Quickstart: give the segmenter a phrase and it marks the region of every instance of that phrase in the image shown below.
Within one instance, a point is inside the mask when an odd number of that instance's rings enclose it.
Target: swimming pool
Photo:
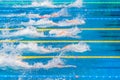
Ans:
[[[97,0],[99,1],[81,0],[56,0],[52,1],[48,0],[30,1],[21,0],[23,1],[14,0],[10,1],[4,0],[0,0],[0,25],[1,23],[0,30],[0,80],[58,80],[119,80],[120,78],[119,73],[120,75],[120,65],[119,67],[120,61],[119,62],[120,55],[120,37],[119,32],[120,34],[119,21],[120,21],[119,14],[120,10],[119,9],[120,6],[118,1],[112,0]]]

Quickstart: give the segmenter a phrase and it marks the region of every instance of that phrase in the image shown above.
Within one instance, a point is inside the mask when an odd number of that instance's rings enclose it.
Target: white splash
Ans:
[[[83,6],[82,3],[83,5],[83,0],[76,0],[75,2],[70,4],[70,5],[67,6],[70,7],[78,7],[79,8]]]
[[[56,17],[65,16],[69,16],[69,15],[66,8],[61,9],[60,11],[51,13],[52,14],[43,14],[45,15],[33,14],[31,13],[27,15],[27,17],[32,18],[49,18]]]
[[[53,58],[52,60],[48,61],[48,63],[44,65],[45,64],[40,63],[36,63],[33,67],[34,68],[35,67],[36,68],[40,68],[41,67],[46,69],[53,68],[59,68],[72,67],[76,68],[76,66],[72,65],[65,65],[61,59],[59,58]]]
[[[8,67],[14,69],[21,69],[19,68],[27,69],[31,69],[42,68],[47,69],[54,68],[58,68],[71,67],[75,67],[77,66],[69,65],[65,65],[61,59],[57,58],[53,58],[52,60],[48,61],[48,63],[47,64],[43,64],[42,62],[35,63],[32,65],[31,66],[28,62],[24,62],[20,57],[19,59],[20,55],[19,56],[17,55],[8,54],[4,53],[1,53],[0,56],[0,67],[3,68]]]
[[[79,38],[81,37],[77,35],[82,32],[79,28],[76,27],[68,29],[54,29],[47,32],[49,33],[45,34],[45,30],[43,33],[41,30],[41,32],[37,30],[37,29],[32,26],[29,26],[25,28],[22,28],[13,32],[9,32],[8,30],[6,31],[7,30],[3,30],[1,35],[0,36],[0,37],[4,38],[19,37],[23,37],[23,36],[32,38],[47,37],[68,37],[75,38]]]
[[[39,18],[41,16],[38,14],[29,13],[28,15],[27,13],[27,17],[30,18]]]
[[[39,16],[39,18],[47,18],[58,17],[65,16],[69,16],[69,13],[68,13],[66,8],[61,9],[60,11],[52,13],[53,14],[47,14]]]
[[[54,48],[51,46],[46,47],[44,46],[37,46],[39,45],[35,43],[31,43],[25,44],[26,43],[21,43],[17,46],[17,50],[18,49],[22,51],[26,51],[24,52],[28,51],[35,52],[35,53],[44,54],[52,53],[60,51],[60,48]]]
[[[89,46],[85,43],[81,42],[77,43],[79,44],[71,44],[64,46],[61,48],[60,47],[54,48],[51,46],[46,46],[48,47],[42,46],[40,46],[36,43],[21,43],[17,45],[16,49],[17,49],[22,52],[25,51],[26,52],[27,51],[34,52],[38,54],[47,54],[57,52],[65,52],[63,53],[71,51],[74,52],[78,52],[82,53],[90,50]]]
[[[28,22],[22,22],[21,25],[30,26],[34,26],[32,25],[36,26],[34,25],[38,26],[43,27],[58,26],[62,27],[67,26],[74,26],[81,25],[85,24],[85,23],[84,19],[80,18],[77,18],[69,20],[68,19],[66,20],[61,21],[57,22],[55,22],[51,20],[47,19],[49,18],[43,18],[45,19],[41,19],[37,21],[31,20]]]
[[[12,6],[16,8],[20,7],[24,8],[33,7],[44,7],[55,8],[57,6],[53,5],[53,4],[51,0],[40,0],[42,1],[37,2],[39,1],[34,1],[30,4],[32,5],[24,5],[20,6],[22,5],[18,5]]]
[[[8,54],[4,53],[0,53],[0,67],[4,68],[7,67],[15,69],[22,68],[29,68],[30,67],[27,62],[23,62],[21,58],[20,60],[18,57],[18,55]]]
[[[18,14],[6,14],[8,15],[4,14],[1,14],[0,17],[22,17],[35,18],[49,18],[56,17],[65,16],[69,16],[69,13],[67,12],[67,8],[64,8],[60,10],[61,11],[50,13],[52,14],[45,14],[43,15],[30,13],[28,14],[24,13]]]
[[[57,8],[70,7],[78,7],[78,8],[82,7],[82,2],[84,1],[80,0],[76,0],[76,1],[71,3],[71,4],[66,5],[66,4],[55,5],[53,1],[52,3],[52,0],[40,0],[42,1],[37,2],[39,1],[34,1],[30,4],[32,5],[24,5],[20,6],[22,5],[18,5],[12,6],[16,8],[19,7],[25,8],[32,7],[42,7],[53,8]]]
[[[28,22],[22,22],[21,25],[29,26],[34,25],[38,25],[42,27],[47,26],[55,26],[57,24],[51,20],[44,18],[46,19],[41,19],[37,21],[31,20]]]
[[[61,10],[57,12],[52,14],[52,15],[57,14],[59,16],[57,17],[64,16],[69,16],[69,14],[67,8],[65,8],[61,9]]]
[[[0,67],[4,69],[9,68],[7,67],[14,69],[22,69],[20,68],[25,69],[32,69],[41,68],[45,69],[56,68],[60,68],[71,67],[75,67],[77,66],[69,65],[65,65],[63,61],[58,57],[54,58],[49,61],[47,62],[49,63],[43,64],[42,62],[34,63],[33,65],[28,63],[29,62],[24,62],[22,58],[21,59],[22,55],[21,57],[21,52],[15,48],[16,47],[12,44],[8,44],[4,43],[3,44],[2,48],[0,48]],[[11,50],[7,52],[6,50],[10,50],[9,49]]]
[[[76,35],[82,32],[81,31],[79,28],[75,27],[76,28],[66,29],[54,29],[49,31],[49,34],[54,37],[68,37],[79,38],[81,37]]]
[[[32,26],[29,26],[29,27],[18,30],[14,32],[7,32],[7,33],[3,31],[3,34],[0,36],[5,37],[17,37],[21,36],[34,37],[45,37],[44,32],[38,32],[37,29]]]
[[[52,8],[57,6],[53,5],[52,0],[43,0],[39,2],[35,1],[32,2],[31,6],[38,7],[48,7]]]

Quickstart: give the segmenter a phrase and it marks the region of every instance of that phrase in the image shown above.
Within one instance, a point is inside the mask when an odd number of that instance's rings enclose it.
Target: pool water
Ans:
[[[55,0],[52,1],[48,0],[36,0],[38,1],[14,0],[9,1],[7,0],[0,0],[0,25],[1,23],[0,30],[0,80],[119,80],[120,78],[120,56],[120,33],[119,29],[120,13],[119,15],[120,9],[119,0],[94,0],[96,1],[84,0]],[[97,28],[99,30],[93,30]]]

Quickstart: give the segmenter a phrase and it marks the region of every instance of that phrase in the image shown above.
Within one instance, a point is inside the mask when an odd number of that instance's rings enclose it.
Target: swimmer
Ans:
[[[65,51],[69,51],[80,52],[81,53],[86,51],[90,51],[90,49],[88,45],[84,43],[80,42],[77,44],[71,44],[66,46],[61,49]]]
[[[66,20],[66,22],[71,23],[79,23],[79,21],[77,20]]]
[[[50,15],[46,15],[48,14],[44,15],[42,17],[42,15],[38,17],[41,18],[50,18],[52,16]]]
[[[85,24],[85,21],[82,19],[74,19],[70,20],[65,20],[57,22],[58,26],[72,26]]]
[[[50,17],[56,17],[60,16],[56,13],[54,13],[50,15],[52,16]]]
[[[75,67],[77,66],[69,65],[65,65],[60,58],[53,58],[52,60],[47,63],[49,64],[44,65],[44,68],[60,68],[71,67]]]
[[[72,65],[66,65],[59,63],[55,62],[53,63],[49,63],[48,61],[48,63],[44,65],[43,63],[38,63],[32,66],[32,68],[43,68],[47,69],[54,68],[60,68],[71,67],[76,68],[76,66]]]
[[[75,24],[84,24],[85,23],[84,20],[74,19],[72,20],[66,20],[66,22],[72,24],[72,23]]]
[[[40,16],[39,18],[52,18],[61,16],[65,16],[69,14],[68,13],[65,7],[64,9],[61,9],[60,11],[47,15],[49,14],[41,15]]]
[[[81,30],[78,28],[76,27],[74,28],[61,30],[55,29],[48,32],[50,33],[48,34],[53,35],[57,37],[71,37],[78,38],[80,37],[76,35],[79,33],[81,33]]]
[[[56,13],[52,13],[54,14],[47,15],[47,14],[42,16],[42,15],[38,17],[41,18],[49,18],[56,17],[60,16]]]
[[[57,52],[61,49],[59,48],[53,48],[49,46],[50,47],[46,48],[42,46],[40,47],[39,48],[40,52],[46,53]]]
[[[58,37],[65,36],[69,33],[65,30],[59,30],[55,29],[57,30],[52,30],[48,33],[51,35],[53,35],[53,34]]]

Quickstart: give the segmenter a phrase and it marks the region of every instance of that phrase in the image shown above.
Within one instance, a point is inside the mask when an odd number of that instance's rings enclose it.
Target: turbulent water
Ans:
[[[68,5],[54,5],[52,1],[50,0],[42,0],[40,1],[34,1],[30,4],[32,5],[27,5],[23,6],[19,5],[15,6],[12,7],[20,7],[24,8],[31,7],[43,7],[56,8],[69,7],[67,8],[74,7],[78,7],[78,8],[82,7],[82,0],[77,0],[74,2]]]
[[[29,20],[25,21],[19,21],[19,23],[11,24],[11,22],[13,21],[8,21],[10,22],[3,24],[7,26],[6,27],[4,31],[3,29],[0,33],[1,40],[6,40],[6,42],[0,44],[0,67],[2,70],[6,70],[10,68],[10,69],[14,70],[18,70],[22,69],[26,70],[39,69],[43,69],[47,70],[57,68],[63,69],[66,68],[75,68],[78,66],[66,63],[67,60],[61,58],[61,56],[69,55],[69,52],[78,53],[83,53],[87,51],[91,51],[90,50],[89,44],[88,46],[87,43],[82,42],[65,44],[60,46],[56,44],[57,45],[47,44],[49,45],[43,44],[39,44],[34,42],[24,43],[18,41],[21,40],[40,40],[45,39],[43,40],[57,39],[64,38],[64,39],[68,38],[69,39],[76,39],[80,40],[82,32],[82,31],[78,26],[84,25],[86,23],[84,19],[80,17],[73,17],[68,11],[69,8],[81,8],[82,6],[82,0],[76,0],[75,2],[68,4],[64,4],[56,5],[50,0],[44,0],[42,1],[34,1],[29,5],[15,5],[11,6],[11,8],[18,9],[37,8],[43,8],[41,9],[47,8],[54,9],[58,8],[59,9],[58,11],[54,11],[51,13],[45,13],[45,14],[30,12],[28,13],[26,12],[18,14],[19,13],[14,13],[4,14],[0,15],[0,17],[13,18],[26,18]],[[53,56],[53,55],[56,57],[49,59],[45,64],[43,61],[39,61],[35,62],[32,64],[28,61],[25,61],[22,57],[27,52],[31,55],[39,55],[48,56],[46,55]],[[13,43],[7,43],[8,40],[16,40],[19,42]],[[57,18],[61,18],[64,17],[64,19],[57,21],[53,20]],[[10,29],[13,25],[16,29],[12,30],[7,30]],[[21,78],[17,79],[19,80],[23,79]],[[50,30],[47,30],[48,29],[46,28],[50,28]],[[43,30],[42,32],[42,29],[46,29],[46,30]],[[11,25],[8,25],[6,24],[10,24]],[[70,18],[67,17],[72,17]],[[38,29],[39,27],[39,31]]]
[[[49,18],[54,18],[59,17],[59,18],[63,16],[70,16],[67,10],[67,8],[73,7],[77,7],[78,8],[82,7],[82,2],[81,0],[77,0],[74,2],[70,4],[66,5],[54,5],[52,1],[48,0],[44,0],[42,3],[42,1],[40,2],[34,1],[30,4],[32,5],[22,5],[24,6],[19,5],[13,6],[16,7],[22,8],[33,7],[42,7],[57,8],[61,8],[58,12],[54,12],[50,14],[45,14],[43,15],[30,13],[28,14],[24,13],[18,14],[13,13],[15,14],[2,15],[0,16],[11,17],[25,17],[29,18],[29,21],[27,22],[21,22],[20,25],[24,25],[26,27],[14,31],[2,30],[0,36],[5,40],[10,40],[13,38],[15,38],[17,40],[22,39],[22,37],[31,38],[36,39],[34,38],[38,38],[45,37],[43,38],[52,37],[54,38],[61,37],[67,38],[65,37],[78,38],[79,40],[80,36],[81,35],[77,35],[82,32],[79,28],[78,28],[74,26],[85,24],[85,20],[79,17],[78,17],[71,19],[67,19],[67,18],[64,20],[56,22],[52,21],[53,20]],[[34,68],[43,68],[47,69],[57,67],[57,68],[72,67],[76,67],[72,65],[65,65],[64,61],[60,58],[63,54],[62,55],[60,54],[59,57],[55,58],[54,58],[47,62],[49,63],[44,64],[41,62],[35,63],[32,65],[31,66],[28,62],[24,62],[22,58],[18,58],[24,54],[24,52],[30,52],[34,54],[52,54],[58,52],[58,53],[62,53],[67,54],[67,52],[77,52],[82,53],[90,50],[89,46],[85,43],[81,42],[74,44],[69,44],[62,47],[52,47],[52,45],[47,45],[49,46],[44,45],[40,45],[40,46],[36,43],[20,43],[16,45],[14,44],[6,43],[0,44],[2,45],[0,51],[1,58],[0,61],[0,67],[4,68],[5,67],[10,67],[14,69],[18,68],[25,68],[29,69]],[[39,28],[44,27],[50,27],[55,26],[55,27],[59,26],[64,27],[69,26],[73,26],[72,28],[66,29],[55,29],[47,31],[38,31],[37,29],[38,27],[35,27],[35,25],[39,26],[40,27]],[[31,18],[40,18],[37,21]],[[8,26],[8,28],[6,25],[6,29],[11,27]],[[6,60],[7,56],[9,60]],[[17,25],[19,25],[18,23]],[[48,6],[45,6],[46,5]]]
[[[120,80],[120,60],[119,62],[120,54],[120,38],[119,34],[120,34],[119,28],[120,24],[119,22],[120,18],[119,11],[120,13],[120,2],[117,0],[93,0],[95,1],[87,0],[0,0],[0,80]]]

